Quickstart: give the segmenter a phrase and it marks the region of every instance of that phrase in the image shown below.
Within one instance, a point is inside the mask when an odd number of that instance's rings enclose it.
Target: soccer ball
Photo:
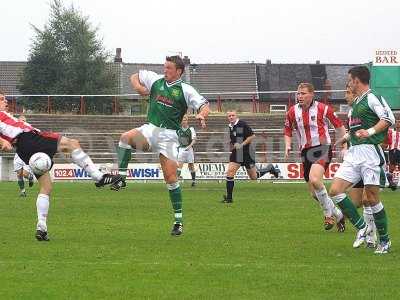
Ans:
[[[46,153],[40,152],[36,152],[38,153],[33,154],[30,159],[29,161],[29,165],[35,175],[42,175],[51,169],[52,163],[51,159]]]

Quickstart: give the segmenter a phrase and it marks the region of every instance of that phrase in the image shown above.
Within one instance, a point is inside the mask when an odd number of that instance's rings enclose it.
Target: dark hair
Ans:
[[[362,84],[369,84],[370,78],[370,73],[369,69],[365,66],[358,66],[351,68],[348,72],[348,74],[350,74],[352,78],[353,79],[358,78]]]
[[[183,74],[185,70],[185,65],[181,57],[176,55],[174,56],[168,56],[166,57],[166,61],[173,62],[175,64],[176,68],[181,70],[183,72],[180,74]]]

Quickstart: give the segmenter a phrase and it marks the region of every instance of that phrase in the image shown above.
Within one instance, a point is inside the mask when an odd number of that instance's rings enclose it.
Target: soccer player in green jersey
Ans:
[[[196,173],[194,163],[194,155],[193,146],[196,142],[196,133],[194,128],[189,126],[188,119],[188,115],[184,115],[182,122],[182,127],[178,131],[179,146],[178,151],[178,167],[177,174],[180,178],[182,168],[185,162],[186,164],[187,162],[189,170],[191,174],[192,182],[191,186],[194,187],[196,183],[195,181]]]
[[[379,199],[379,189],[385,175],[382,167],[385,161],[382,149],[380,145],[383,141],[387,133],[388,127],[394,124],[395,120],[392,112],[384,98],[371,91],[369,87],[370,73],[367,67],[363,66],[357,66],[349,70],[348,80],[349,86],[357,96],[351,105],[349,125],[349,133],[348,137],[351,144],[342,164],[336,173],[330,189],[330,194],[332,198],[338,205],[349,219],[352,224],[358,229],[357,237],[352,246],[356,248],[365,242],[366,236],[371,229],[367,225],[362,216],[359,215],[355,206],[350,199],[345,193],[347,189],[361,180],[363,180],[366,198],[362,200],[364,205],[371,207],[375,223],[379,236],[379,243],[375,251],[378,255],[388,253],[391,243],[389,238],[386,213],[382,203]]]
[[[195,109],[198,113],[196,117],[204,129],[206,125],[205,120],[209,112],[209,105],[207,100],[202,96],[190,85],[182,82],[181,76],[184,72],[185,68],[183,60],[178,56],[171,56],[166,58],[164,66],[164,75],[159,75],[153,72],[142,70],[131,76],[130,80],[133,87],[141,96],[149,96],[149,105],[147,117],[148,123],[124,133],[121,136],[118,148],[119,172],[126,179],[128,164],[131,158],[131,152],[132,148],[138,150],[156,152],[159,156],[161,166],[174,212],[174,223],[171,234],[175,236],[181,235],[183,231],[182,218],[182,201],[181,190],[177,176],[177,161],[179,144],[177,131],[181,128],[182,119],[189,107]]]
[[[370,229],[368,233],[365,238],[366,247],[371,248],[375,248],[377,241],[376,228],[372,211],[370,206],[366,206],[366,201],[363,205],[363,199],[366,198],[363,181],[361,179],[359,182],[352,186],[348,193],[349,197],[357,208],[363,207],[363,216],[365,221],[367,225]],[[356,99],[356,95],[353,92],[352,88],[347,83],[346,87],[345,98],[347,103],[351,108],[352,102]],[[345,155],[350,147],[351,146],[350,141],[343,141],[341,154],[342,160]],[[351,115],[347,118],[350,119]]]

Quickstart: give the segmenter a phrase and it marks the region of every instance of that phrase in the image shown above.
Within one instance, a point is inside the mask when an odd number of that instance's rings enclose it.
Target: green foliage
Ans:
[[[61,0],[53,0],[50,5],[50,17],[43,30],[33,26],[35,33],[27,66],[21,79],[20,91],[25,94],[96,94],[115,93],[117,88],[117,74],[107,62],[110,56],[105,50],[101,40],[98,36],[98,28],[93,28],[87,16],[84,16],[72,6],[64,7]],[[74,99],[68,98],[54,98],[52,102],[53,111],[72,112],[79,104],[79,98]],[[87,113],[103,110],[105,105],[111,107],[111,99],[87,99],[88,104]],[[27,108],[40,110],[47,106],[47,101],[37,101],[40,105],[31,99],[26,99],[23,104]]]

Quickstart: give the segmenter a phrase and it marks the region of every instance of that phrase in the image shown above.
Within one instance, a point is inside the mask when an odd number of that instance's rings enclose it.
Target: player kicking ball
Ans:
[[[78,140],[67,138],[56,133],[50,132],[42,132],[32,126],[28,123],[17,119],[8,113],[8,104],[3,92],[0,90],[0,151],[12,151],[14,146],[18,155],[25,164],[29,164],[30,157],[39,152],[42,152],[48,155],[50,159],[58,152],[70,153],[73,162],[82,168],[96,181],[95,186],[100,187],[109,184],[118,185],[122,180],[120,175],[103,174],[93,163],[90,158],[81,148]],[[38,241],[49,241],[47,222],[50,196],[52,189],[52,182],[48,171],[43,174],[35,174],[39,184],[39,192],[36,203],[38,219],[35,236]]]
[[[164,75],[159,75],[150,71],[142,70],[137,73],[132,75],[130,79],[133,87],[141,96],[149,96],[149,105],[147,117],[148,123],[126,132],[121,135],[118,148],[119,174],[126,178],[128,164],[131,158],[132,153],[132,149],[155,152],[159,155],[160,162],[172,206],[174,213],[174,222],[171,235],[178,236],[183,233],[182,210],[182,195],[177,175],[177,166],[179,141],[177,132],[181,127],[181,122],[189,107],[198,111],[196,117],[204,129],[206,125],[205,120],[209,112],[209,105],[207,100],[202,96],[191,86],[183,82],[181,77],[185,70],[185,66],[181,57],[177,56],[166,57],[164,68]]]
[[[181,175],[181,171],[184,163],[187,163],[191,174],[192,181],[191,186],[194,187],[196,183],[195,179],[196,177],[196,173],[194,163],[194,153],[193,146],[196,142],[196,133],[194,128],[189,126],[188,120],[188,116],[186,114],[182,120],[182,124],[181,128],[177,131],[179,143],[178,152],[178,169],[177,171],[178,179]]]

